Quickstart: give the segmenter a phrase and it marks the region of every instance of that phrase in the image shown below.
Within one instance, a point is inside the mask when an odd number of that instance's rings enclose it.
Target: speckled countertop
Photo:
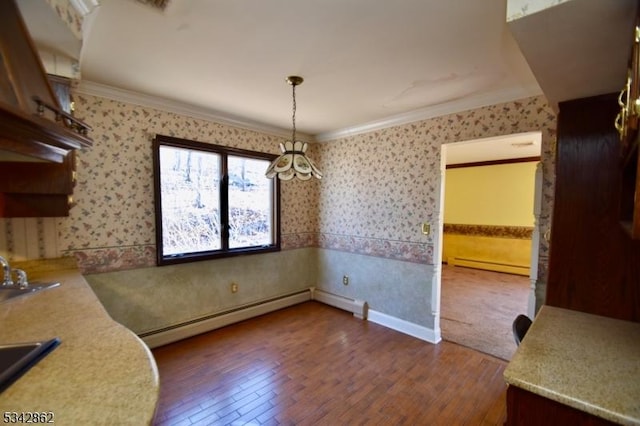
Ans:
[[[0,304],[0,344],[18,343],[47,340],[54,337],[62,339],[60,345],[0,394],[0,416],[5,412],[53,412],[55,424],[83,424],[134,425],[151,424],[155,412],[159,391],[158,373],[152,354],[144,343],[131,331],[112,320],[71,260],[67,259],[25,262],[11,266],[26,269],[30,281],[60,281],[60,286]]]
[[[503,375],[507,383],[596,416],[621,424],[640,425],[640,324],[543,305]]]

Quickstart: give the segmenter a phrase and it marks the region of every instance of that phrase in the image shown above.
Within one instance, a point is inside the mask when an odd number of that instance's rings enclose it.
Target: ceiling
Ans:
[[[473,140],[447,144],[446,143],[444,152],[445,162],[448,165],[479,163],[490,161],[510,160],[524,158],[530,159],[541,155],[541,132],[529,132],[519,134]]]
[[[289,75],[300,75],[306,80],[297,89],[297,127],[304,133],[316,136],[377,122],[407,113],[432,109],[437,116],[448,110],[453,112],[542,93],[506,24],[506,0],[402,0],[396,3],[385,0],[208,0],[171,0],[164,11],[133,0],[102,0],[93,12],[84,38],[80,60],[82,79],[160,97],[282,128],[291,127],[291,89],[284,80]]]
[[[75,49],[83,84],[113,88],[169,102],[250,127],[287,135],[291,126],[291,87],[284,80],[289,75],[300,75],[306,81],[296,88],[297,106],[296,124],[299,132],[322,141],[375,129],[541,94],[555,102],[585,96],[584,86],[592,88],[591,73],[609,70],[605,84],[617,89],[624,78],[626,47],[618,48],[620,37],[608,37],[633,23],[635,0],[554,0],[559,6],[507,23],[507,0],[266,0],[170,0],[163,10],[151,5],[148,0],[71,0],[92,5],[84,20],[82,49],[54,37],[53,29],[43,24],[34,25],[34,8],[45,3],[41,0],[17,0],[37,45],[69,54]],[[591,57],[588,67],[575,70],[579,57]],[[613,63],[601,57],[615,50],[619,53]],[[568,82],[557,77],[570,72]],[[567,84],[580,79],[567,92]]]
[[[546,97],[550,104],[554,106],[563,101],[616,92],[620,92],[625,83],[637,11],[638,0],[564,0],[561,4],[530,14],[523,18],[510,20],[508,25]]]

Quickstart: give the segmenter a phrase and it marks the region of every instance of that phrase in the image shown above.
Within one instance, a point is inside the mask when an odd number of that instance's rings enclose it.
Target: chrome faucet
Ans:
[[[17,278],[17,283],[16,281],[15,285],[19,286],[20,289],[25,289],[30,286],[27,279],[27,275],[25,271],[21,269],[12,269],[15,273]]]
[[[13,285],[11,270],[10,266],[7,260],[1,256],[0,257],[0,264],[2,268],[3,274],[3,279],[2,286],[6,286]]]

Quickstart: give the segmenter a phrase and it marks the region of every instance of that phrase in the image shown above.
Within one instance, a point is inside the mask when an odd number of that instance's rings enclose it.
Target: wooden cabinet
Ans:
[[[71,102],[69,80],[47,75],[14,0],[2,0],[0,4],[0,217],[56,217],[67,216],[72,205],[72,196],[75,183],[75,150],[93,145],[88,135],[89,127],[74,117],[70,108]]]
[[[609,421],[593,415],[543,397],[514,386],[509,386],[507,390],[507,420],[505,424],[508,426],[530,426],[547,425],[545,426],[562,425],[603,426],[615,425],[615,423]]]
[[[640,322],[640,241],[631,239],[619,224],[621,197],[620,139],[613,125],[618,109],[617,94],[612,94],[559,103],[556,155],[556,188],[550,246],[549,272],[546,290],[546,304],[598,315],[632,321]]]
[[[14,0],[5,0],[0,2],[0,150],[46,161],[63,162],[65,157],[70,151],[92,145],[92,141],[88,136],[89,127],[61,109],[47,78],[44,68]]]
[[[69,210],[73,204],[73,191],[76,180],[76,160],[75,151],[70,151],[60,163],[37,161],[0,161],[0,217],[57,217],[68,216]],[[68,79],[55,76],[49,76],[58,101],[64,110],[71,114],[72,99],[70,93],[70,83]]]
[[[68,216],[69,210],[73,205],[73,189],[75,185],[75,152],[70,152],[62,163],[32,162],[0,162],[0,217],[59,217]]]
[[[640,172],[639,174],[640,161],[639,136],[636,136],[625,153],[622,158],[622,178],[621,193],[620,216],[620,221],[623,228],[629,235],[633,239],[640,240]]]
[[[640,116],[640,16],[636,21],[636,26],[632,36],[633,40],[626,83],[618,98],[619,112],[615,121],[615,126],[620,135],[621,149],[622,185],[620,211],[620,223],[632,239],[640,239],[640,176],[638,172],[640,160],[639,138]]]

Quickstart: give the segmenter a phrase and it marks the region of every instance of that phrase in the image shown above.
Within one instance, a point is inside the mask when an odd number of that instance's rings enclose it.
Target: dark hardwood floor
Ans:
[[[245,425],[400,425],[502,425],[506,417],[506,387],[502,374],[507,362],[450,342],[434,345],[369,322],[356,319],[349,313],[315,302],[308,302],[152,350],[160,371],[161,391],[155,425]]]

